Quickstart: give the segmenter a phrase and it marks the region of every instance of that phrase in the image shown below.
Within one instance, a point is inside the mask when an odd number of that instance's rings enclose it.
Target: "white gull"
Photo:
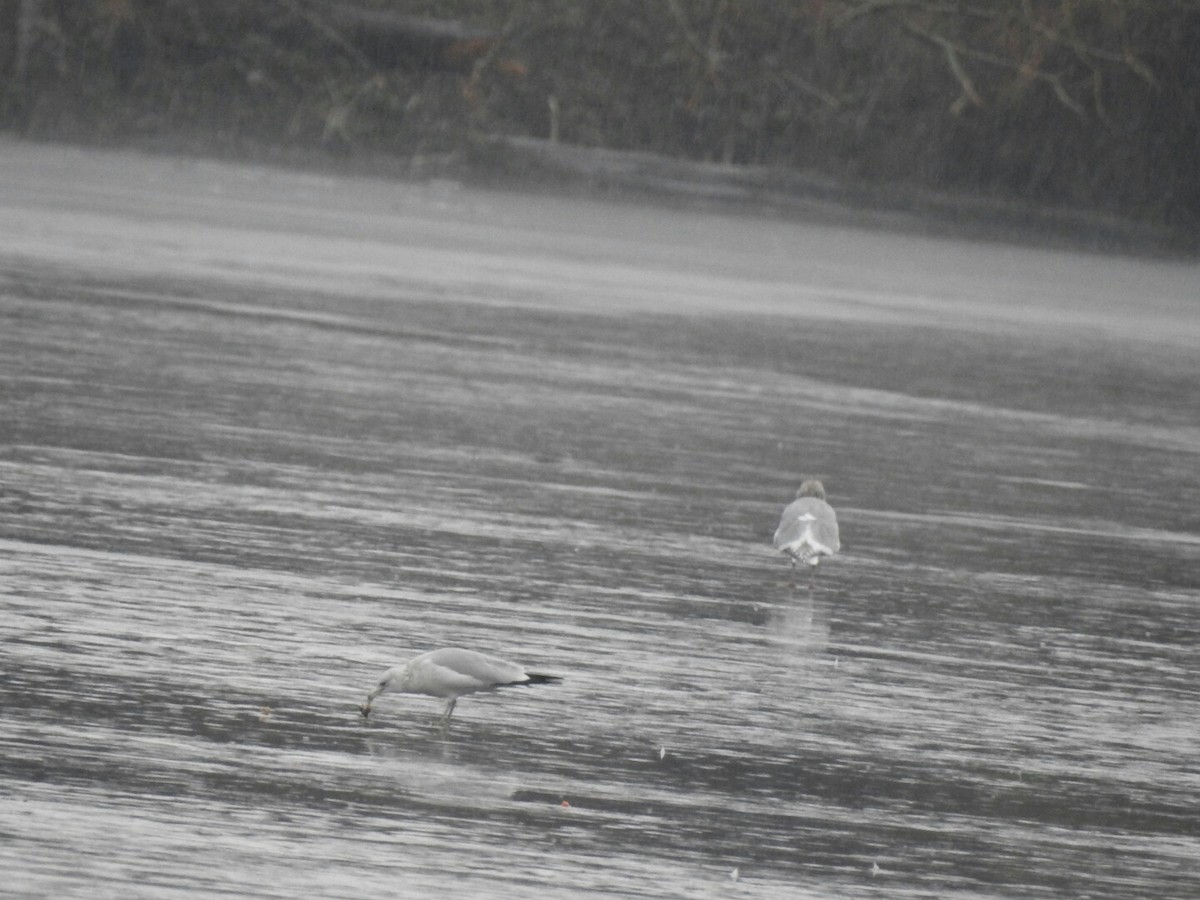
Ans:
[[[824,488],[820,480],[810,479],[802,483],[796,495],[796,499],[785,508],[774,536],[774,547],[791,558],[793,572],[797,563],[806,563],[815,569],[822,556],[837,554],[840,548],[839,528],[835,511],[826,501]]]
[[[508,686],[526,686],[560,682],[561,677],[526,671],[521,665],[461,648],[442,648],[421,654],[405,664],[393,667],[384,672],[375,688],[371,691],[361,709],[363,716],[368,717],[374,699],[386,692],[421,694],[446,699],[442,720],[443,725],[447,727],[458,697],[468,694],[489,691]]]

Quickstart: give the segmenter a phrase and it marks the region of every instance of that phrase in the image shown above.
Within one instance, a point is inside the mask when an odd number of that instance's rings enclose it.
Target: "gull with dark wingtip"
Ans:
[[[441,725],[447,729],[458,698],[466,694],[492,691],[502,687],[556,683],[562,680],[559,676],[528,672],[520,665],[461,648],[442,648],[421,654],[405,664],[393,667],[385,671],[361,708],[364,719],[369,715],[374,699],[386,692],[421,694],[446,699]]]
[[[796,495],[796,499],[786,507],[774,535],[774,548],[790,556],[794,578],[796,563],[807,563],[810,567],[810,590],[812,585],[811,575],[815,570],[822,556],[837,554],[840,548],[839,528],[835,511],[826,501],[824,487],[818,479],[808,479],[802,483]]]

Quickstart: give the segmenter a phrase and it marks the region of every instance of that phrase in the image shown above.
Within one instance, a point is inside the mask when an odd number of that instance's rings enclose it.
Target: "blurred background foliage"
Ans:
[[[898,184],[1105,212],[1195,235],[1200,229],[1200,0],[462,0],[323,2],[315,0],[0,0],[0,123],[12,134],[96,143],[155,144],[209,153],[268,156],[300,152],[414,160],[457,156],[481,136],[512,135],[696,160],[799,170],[859,183]]]

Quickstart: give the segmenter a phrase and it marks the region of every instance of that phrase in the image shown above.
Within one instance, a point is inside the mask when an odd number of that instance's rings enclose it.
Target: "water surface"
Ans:
[[[163,201],[128,187],[73,207],[66,187],[40,201],[5,183],[46,229],[20,240],[9,217],[0,290],[0,775],[0,865],[15,896],[454,896],[1193,897],[1200,886],[1199,735],[1200,361],[1150,322],[1133,334],[1111,326],[1128,295],[1119,277],[1088,306],[1021,311],[1003,262],[1027,250],[916,244],[993,261],[954,318],[911,299],[954,294],[929,256],[925,287],[869,308],[843,308],[823,284],[880,290],[848,262],[815,260],[795,295],[825,297],[810,308],[750,308],[718,295],[754,264],[761,278],[796,276],[762,233],[795,234],[796,225],[698,218],[697,231],[727,229],[727,255],[700,267],[677,266],[679,213],[583,205],[555,207],[578,254],[545,266],[526,202],[445,187],[394,187],[396,225],[383,208],[358,225],[350,208],[313,205],[292,180],[233,223],[188,191],[236,180],[239,169],[186,169],[180,210],[161,214],[165,234],[230,235],[224,257],[202,257],[186,244],[138,253],[144,217]],[[462,700],[445,735],[434,699],[388,695],[365,722],[356,709],[381,670],[423,649],[462,644],[565,676],[563,685]],[[769,535],[804,475],[822,476],[842,523],[843,553],[795,586]],[[398,254],[484,252],[487,226],[507,220],[514,234],[461,291],[460,271],[391,274],[362,287],[363,228],[392,229]],[[1161,286],[1195,279],[1195,269],[1103,261],[1115,271],[1156,272],[1163,321],[1189,301]],[[266,248],[318,273],[305,288],[258,268]],[[301,240],[288,224],[306,207],[320,226]],[[860,235],[904,258],[912,238]],[[635,302],[595,303],[616,284],[638,292]],[[346,261],[344,271],[307,253],[314,245]],[[237,277],[237,234],[245,234],[245,276]],[[638,236],[611,225],[621,215],[637,219]],[[331,250],[330,221],[351,232]],[[701,310],[678,297],[708,289]]]

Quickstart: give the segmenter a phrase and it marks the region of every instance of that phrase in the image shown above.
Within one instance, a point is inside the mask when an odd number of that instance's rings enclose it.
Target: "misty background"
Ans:
[[[335,3],[294,0],[6,0],[0,4],[0,125],[18,136],[317,164],[423,176],[449,173],[667,191],[679,173],[644,172],[650,161],[573,156],[568,147],[652,154],[666,159],[736,168],[754,177],[729,186],[729,170],[684,170],[690,178],[727,180],[716,196],[768,202],[791,195],[968,221],[1005,220],[1017,232],[1041,217],[1058,230],[1083,230],[1119,220],[1153,243],[1193,248],[1200,221],[1200,8],[1189,0],[882,0],[798,0],[794,2],[707,0],[459,0]]]

